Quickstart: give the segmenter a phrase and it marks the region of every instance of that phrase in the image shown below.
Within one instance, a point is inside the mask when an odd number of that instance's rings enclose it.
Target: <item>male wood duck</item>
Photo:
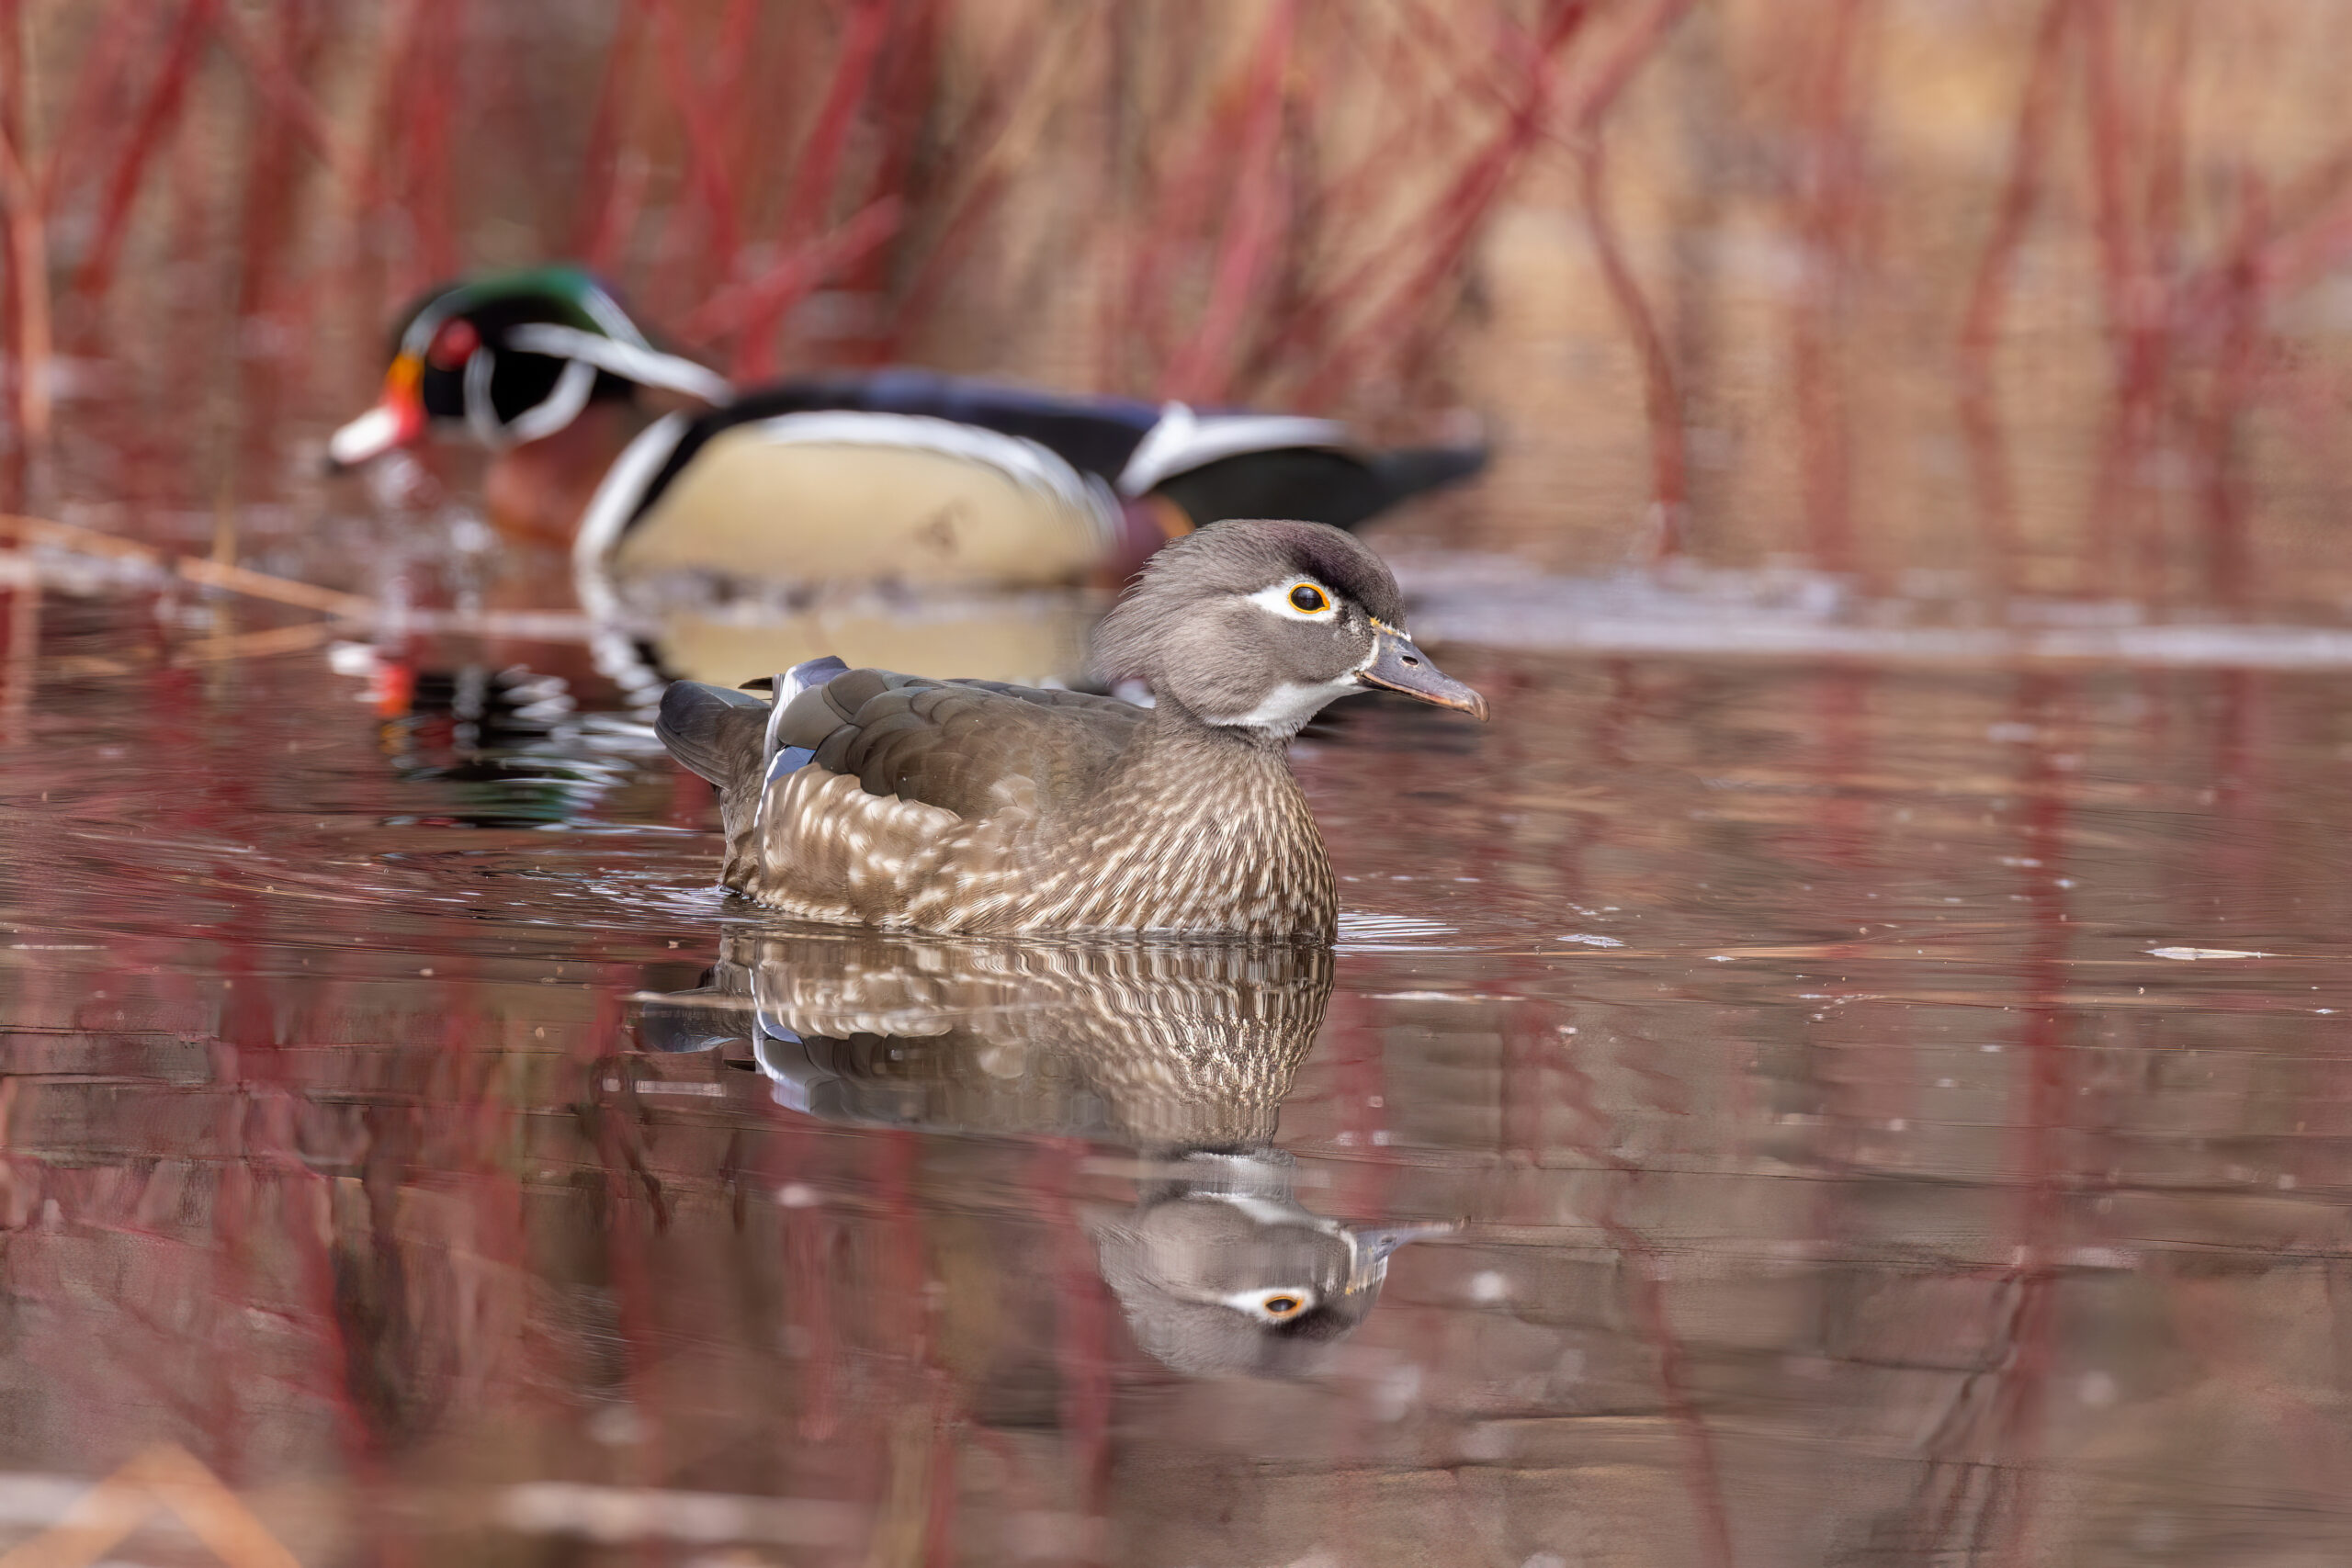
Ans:
[[[492,523],[512,536],[571,544],[582,602],[593,611],[613,608],[615,579],[645,573],[711,572],[797,584],[875,581],[1001,588],[1121,581],[1166,539],[1230,517],[1292,516],[1351,527],[1406,497],[1475,475],[1487,458],[1481,445],[1368,453],[1335,421],[1068,397],[910,369],[816,376],[740,391],[712,370],[659,348],[587,272],[554,266],[481,278],[435,292],[403,321],[379,404],[334,434],[328,455],[345,469],[442,430],[493,453],[485,492]]]
[[[1272,1145],[1278,1112],[1322,1021],[1332,985],[1332,954],[1321,946],[1148,942],[1002,946],[859,932],[832,935],[743,931],[729,932],[704,987],[639,998],[635,1021],[640,1045],[660,1052],[708,1052],[767,1077],[780,1104],[831,1122],[947,1132],[1082,1138],[1128,1146],[1144,1155],[1133,1207],[1086,1204],[1081,1213],[1104,1277],[1143,1349],[1188,1375],[1309,1373],[1374,1308],[1398,1246],[1452,1231],[1452,1224],[1352,1225],[1316,1213],[1295,1200],[1292,1156]]]
[[[1321,838],[1286,761],[1286,744],[1310,717],[1339,696],[1377,688],[1486,717],[1486,700],[1440,671],[1406,634],[1400,593],[1385,565],[1353,536],[1324,524],[1230,521],[1178,539],[1156,555],[1097,630],[1102,672],[1148,682],[1153,707],[1073,692],[845,669],[839,660],[815,660],[775,680],[773,704],[745,692],[679,681],[662,697],[656,733],[683,764],[720,789],[726,844],[725,884],[803,919],[940,932],[1161,931],[1327,941],[1336,927],[1336,891]]]

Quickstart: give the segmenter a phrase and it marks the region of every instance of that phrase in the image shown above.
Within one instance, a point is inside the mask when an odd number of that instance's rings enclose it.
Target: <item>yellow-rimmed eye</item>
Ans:
[[[1276,1320],[1286,1320],[1295,1316],[1306,1309],[1306,1303],[1302,1295],[1287,1292],[1271,1293],[1260,1300],[1260,1308],[1266,1315]]]
[[[1288,601],[1293,607],[1306,614],[1318,614],[1329,608],[1329,601],[1322,590],[1313,583],[1302,582],[1293,587],[1288,595]]]

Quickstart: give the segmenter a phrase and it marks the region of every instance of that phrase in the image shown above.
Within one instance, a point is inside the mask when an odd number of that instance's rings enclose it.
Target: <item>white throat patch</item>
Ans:
[[[1293,735],[1327,705],[1338,698],[1364,690],[1352,671],[1332,681],[1312,684],[1284,682],[1271,688],[1255,708],[1237,716],[1209,718],[1207,722],[1218,727],[1259,729],[1285,736]]]

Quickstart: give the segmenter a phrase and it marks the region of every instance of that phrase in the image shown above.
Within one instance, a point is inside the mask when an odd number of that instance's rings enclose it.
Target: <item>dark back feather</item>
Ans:
[[[1113,698],[975,681],[944,681],[868,669],[850,671],[794,698],[776,728],[781,745],[808,749],[816,766],[855,776],[867,793],[932,805],[968,818],[983,814],[997,797],[998,787],[1019,778],[1035,786],[1039,809],[1054,809],[1083,795],[1119,755],[1148,711]]]
[[[1482,469],[1487,457],[1484,446],[1419,448],[1365,456],[1340,450],[1298,448],[1238,454],[1170,477],[1155,488],[1177,503],[1197,526],[1235,519],[1274,517],[1306,519],[1351,530],[1409,496],[1464,479]]]

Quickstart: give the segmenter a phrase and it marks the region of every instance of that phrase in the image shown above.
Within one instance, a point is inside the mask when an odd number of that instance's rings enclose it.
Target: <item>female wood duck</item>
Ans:
[[[998,1134],[1084,1138],[1130,1147],[1144,1156],[1135,1204],[1082,1206],[1102,1272],[1143,1349],[1185,1374],[1296,1375],[1313,1371],[1374,1309],[1397,1247],[1453,1231],[1453,1224],[1353,1225],[1314,1213],[1295,1199],[1293,1158],[1272,1144],[1280,1108],[1322,1021],[1333,981],[1331,953],[1322,946],[1100,942],[1023,945],[1014,962],[1002,944],[865,933],[830,935],[741,930],[729,932],[705,987],[638,998],[634,1021],[639,1045],[659,1052],[707,1052],[766,1077],[779,1104],[829,1122]]]
[[[641,1047],[667,1053],[714,1051],[769,1077],[780,1104],[833,1122],[987,1134],[1087,1138],[1159,1154],[1236,1150],[1272,1143],[1281,1105],[1322,1023],[1333,981],[1333,953],[1323,945],[1148,942],[1020,943],[780,925],[736,927],[721,933],[718,961],[697,989],[638,997],[633,1024]]]
[[[664,694],[656,732],[681,762],[721,789],[728,886],[802,918],[940,932],[1158,931],[1328,940],[1336,926],[1336,894],[1322,840],[1284,757],[1287,742],[1314,714],[1340,695],[1376,687],[1485,717],[1485,699],[1439,671],[1407,636],[1396,583],[1378,557],[1341,530],[1317,523],[1232,521],[1181,538],[1156,555],[1097,631],[1097,659],[1106,675],[1148,681],[1154,707],[1069,692],[906,676],[820,660],[776,679],[774,705],[744,693],[681,681]]]
[[[616,608],[614,581],[642,573],[705,571],[798,584],[850,581],[1009,587],[1121,581],[1166,539],[1229,517],[1293,516],[1351,527],[1406,497],[1476,474],[1487,456],[1478,445],[1367,453],[1334,421],[1062,397],[908,369],[808,378],[740,391],[707,367],[658,348],[591,275],[552,266],[479,279],[435,293],[401,327],[379,402],[331,437],[332,464],[347,469],[440,430],[466,438],[493,454],[485,493],[493,524],[511,536],[571,546],[580,599],[591,612]]]

